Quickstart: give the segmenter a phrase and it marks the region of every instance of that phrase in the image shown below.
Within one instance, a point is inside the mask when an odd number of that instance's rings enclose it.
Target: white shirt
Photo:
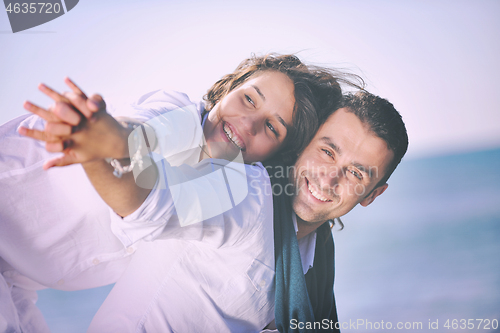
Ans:
[[[270,193],[269,177],[259,162],[258,167],[246,166],[249,178],[258,183],[259,187],[251,187],[248,196],[240,205],[218,217],[186,227],[181,227],[176,216],[171,214],[173,204],[168,190],[154,190],[137,211],[123,219],[115,215],[112,219],[115,225],[122,228],[120,237],[125,242],[134,242],[127,234],[133,229],[132,238],[143,225],[144,237],[157,239],[141,245],[126,272],[120,279],[92,322],[89,332],[150,332],[163,331],[190,332],[236,332],[259,331],[274,318],[274,247],[271,217],[268,206],[272,204],[264,193]],[[303,262],[304,275],[313,264],[316,232],[299,239],[299,248]],[[196,168],[212,170],[211,164],[218,160],[203,160]],[[265,220],[256,215],[260,208],[267,211]],[[297,232],[296,217],[293,213],[294,226]]]
[[[249,186],[247,195],[243,201],[230,210],[199,223],[181,227],[174,211],[172,215],[169,189],[154,190],[142,206],[130,216],[122,220],[123,224],[131,222],[138,228],[138,221],[147,226],[159,220],[165,222],[163,230],[153,242],[143,242],[139,247],[123,276],[119,280],[93,320],[89,332],[238,332],[259,331],[274,318],[274,244],[272,198],[267,195],[271,190],[269,178],[261,164],[254,166],[246,165],[247,178],[256,182],[259,186]],[[212,168],[211,164],[220,160],[204,160],[196,166],[200,170]],[[154,209],[147,209],[153,203]],[[158,200],[162,205],[154,205]]]
[[[44,129],[44,120],[36,116],[25,115],[14,119],[0,127],[0,220],[2,231],[0,235],[0,255],[11,267],[3,268],[0,264],[0,271],[8,283],[32,290],[48,287],[63,290],[77,290],[106,285],[115,282],[128,264],[129,256],[136,251],[136,245],[125,247],[111,231],[109,208],[99,196],[89,181],[80,164],[43,171],[42,166],[45,161],[58,155],[45,152],[44,143],[19,135],[16,130],[21,126],[39,129]],[[146,121],[159,115],[183,108],[188,111],[181,114],[178,126],[184,130],[169,139],[169,146],[183,149],[186,142],[199,141],[200,133],[200,115],[203,105],[191,102],[185,93],[156,91],[142,97],[124,113],[135,113],[138,120]]]
[[[64,290],[73,290],[91,288],[115,282],[128,264],[130,254],[134,252],[135,247],[125,248],[112,232],[110,226],[109,209],[93,188],[80,165],[76,165],[44,171],[42,167],[44,161],[55,156],[46,152],[43,143],[21,136],[17,132],[17,128],[21,125],[33,128],[43,126],[43,122],[37,116],[22,116],[0,126],[0,221],[1,225],[0,240],[0,255],[10,266],[0,264],[0,270],[8,284],[27,289],[34,290],[49,287]]]
[[[0,268],[3,277],[8,285],[32,290],[47,287],[65,290],[75,290],[105,285],[116,281],[128,265],[131,255],[138,248],[136,240],[146,238],[175,238],[168,240],[141,244],[141,254],[136,255],[123,279],[116,286],[92,327],[107,313],[105,305],[113,301],[114,296],[123,297],[141,289],[129,284],[135,274],[141,277],[138,282],[147,289],[159,287],[154,275],[173,274],[174,269],[167,266],[144,267],[143,259],[149,253],[172,253],[167,262],[178,265],[190,259],[174,249],[186,249],[196,254],[198,273],[189,270],[185,279],[170,277],[167,290],[173,290],[177,282],[186,282],[186,288],[193,289],[191,302],[183,302],[186,312],[179,310],[178,315],[182,313],[197,318],[201,314],[188,311],[189,305],[204,300],[205,310],[217,312],[206,316],[207,320],[222,330],[230,330],[242,324],[248,328],[248,323],[237,318],[252,320],[255,329],[264,327],[273,317],[274,297],[272,280],[274,276],[274,259],[272,221],[272,209],[264,202],[272,203],[272,197],[248,197],[254,205],[241,204],[235,208],[238,212],[233,219],[229,213],[211,220],[215,225],[207,234],[207,229],[189,226],[183,231],[171,220],[167,227],[157,226],[145,233],[142,228],[126,230],[119,226],[115,230],[120,240],[111,233],[109,211],[89,182],[79,165],[45,171],[41,169],[43,162],[55,155],[47,153],[42,143],[17,135],[19,124],[33,128],[43,128],[43,122],[37,117],[22,116],[0,127],[0,192],[2,233],[0,233],[0,257],[10,264]],[[145,118],[150,110],[152,115],[193,104],[184,94],[176,93],[155,92],[139,100],[134,109],[142,109]],[[162,302],[174,299],[166,297],[149,304],[141,327],[157,327],[164,318],[173,325],[175,323],[152,310],[163,308]],[[256,180],[268,187],[267,173],[263,172]],[[247,223],[257,224],[256,220],[264,220],[265,224],[255,228]],[[247,167],[252,175],[261,167]],[[210,300],[216,300],[222,307],[214,307]],[[261,212],[257,213],[256,202],[260,202]],[[146,304],[137,299],[133,306]],[[152,256],[151,260],[157,262],[163,258]],[[243,209],[249,209],[254,214],[247,214]],[[262,219],[263,212],[269,216]],[[255,314],[249,304],[255,307]]]
[[[43,129],[44,121],[36,116],[24,115],[0,126],[0,248],[0,271],[5,288],[0,299],[0,323],[3,316],[15,327],[29,319],[31,327],[46,327],[35,307],[24,307],[16,309],[20,318],[14,318],[2,311],[22,303],[10,300],[3,294],[6,290],[12,293],[12,299],[22,295],[24,304],[33,303],[32,291],[48,287],[64,290],[80,290],[114,283],[123,272],[138,244],[125,247],[111,231],[109,208],[101,199],[88,180],[81,166],[77,165],[43,171],[42,166],[45,161],[58,155],[45,152],[44,143],[21,136],[17,131],[20,126]],[[130,109],[129,114],[139,112],[138,119],[147,120],[161,113],[187,106],[194,114],[183,128],[187,129],[193,121],[199,128],[199,115],[202,105],[194,103],[183,93],[157,91],[142,98]],[[185,135],[191,132],[187,130],[177,137],[177,143],[186,143]],[[15,290],[24,290],[27,292],[14,294]],[[23,330],[30,333],[25,324]]]

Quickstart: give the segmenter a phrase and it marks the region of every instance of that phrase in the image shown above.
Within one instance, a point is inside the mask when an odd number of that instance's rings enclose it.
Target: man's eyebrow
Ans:
[[[324,143],[331,147],[337,154],[342,155],[342,153],[339,147],[334,144],[329,137],[322,137],[320,140]]]
[[[265,101],[266,99],[264,95],[258,87],[254,85],[252,85],[252,86],[263,100]]]

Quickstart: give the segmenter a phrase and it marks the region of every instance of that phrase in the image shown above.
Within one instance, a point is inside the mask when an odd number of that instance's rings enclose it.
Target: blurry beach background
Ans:
[[[336,249],[336,274],[335,289],[339,320],[347,332],[387,331],[379,326],[390,322],[393,330],[399,322],[409,331],[449,331],[444,326],[449,319],[450,331],[461,331],[460,320],[474,319],[475,329],[463,330],[487,332],[496,328],[493,320],[500,320],[500,95],[500,2],[495,0],[457,1],[299,1],[144,1],[81,1],[68,13],[46,24],[15,34],[11,32],[6,12],[0,9],[0,123],[25,113],[21,104],[27,99],[47,107],[51,101],[35,89],[41,81],[61,91],[65,90],[62,77],[69,76],[88,92],[99,92],[108,100],[131,101],[148,91],[163,88],[186,92],[194,100],[200,100],[208,87],[250,55],[270,52],[295,53],[307,63],[345,68],[364,77],[369,91],[389,99],[401,113],[407,125],[410,141],[408,154],[390,180],[388,190],[367,208],[358,207],[343,218],[345,230],[334,230]],[[106,286],[91,290],[68,292],[53,290],[40,290],[38,303],[53,332],[85,332],[93,316],[112,287]],[[477,319],[490,320],[489,328],[477,330]],[[440,329],[430,329],[429,324],[437,321]],[[422,323],[422,329],[410,327],[414,323]],[[457,330],[452,325],[454,319],[458,321]]]

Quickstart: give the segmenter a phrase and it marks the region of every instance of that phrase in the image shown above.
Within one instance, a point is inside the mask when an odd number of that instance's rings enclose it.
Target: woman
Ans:
[[[102,212],[103,203],[98,203],[96,208],[92,203],[82,202],[89,197],[98,202],[87,183],[77,184],[86,196],[73,199],[60,193],[74,193],[74,184],[70,192],[61,181],[65,176],[74,183],[83,178],[74,167],[66,174],[60,169],[48,171],[45,175],[40,172],[41,160],[47,157],[38,146],[31,145],[30,159],[11,159],[14,166],[21,164],[17,170],[8,169],[1,174],[7,186],[13,189],[20,185],[26,186],[27,179],[34,184],[35,191],[41,188],[52,190],[54,195],[44,193],[42,200],[31,188],[28,193],[36,198],[35,211],[22,216],[28,223],[8,223],[20,217],[15,210],[20,206],[18,196],[10,194],[11,207],[2,221],[9,231],[6,242],[2,242],[1,255],[13,268],[3,269],[3,275],[13,283],[21,287],[28,287],[15,275],[19,272],[44,285],[68,290],[92,287],[114,282],[127,264],[127,254],[134,252],[136,240],[146,237],[141,233],[137,239],[130,238],[126,233],[120,239],[132,245],[125,249],[114,239],[109,229],[109,218]],[[249,59],[240,65],[235,72],[223,78],[208,93],[207,109],[209,113],[203,129],[207,142],[207,154],[212,157],[219,157],[216,147],[218,142],[225,142],[244,151],[243,157],[247,163],[265,159],[280,149],[294,148],[292,137],[305,144],[315,128],[318,116],[316,112],[333,106],[340,98],[340,89],[334,77],[327,71],[307,68],[294,56],[269,56]],[[107,203],[122,217],[140,211],[143,204],[148,205],[151,189],[139,189],[132,177],[118,180],[110,178],[109,166],[101,157],[126,157],[126,149],[119,148],[117,154],[103,149],[96,155],[86,155],[85,148],[91,145],[78,145],[78,134],[85,136],[87,128],[96,128],[101,124],[106,124],[105,128],[114,128],[122,140],[126,137],[111,117],[100,111],[97,122],[70,136],[50,139],[51,144],[59,146],[51,150],[61,150],[69,137],[73,145],[65,151],[67,158],[55,160],[52,165],[60,165],[78,162],[87,162],[84,166],[88,176]],[[170,225],[162,222],[147,231],[147,235],[176,238],[162,245],[185,240],[171,236],[182,229],[173,227],[175,231],[166,232]],[[230,121],[234,118],[249,128],[248,133],[256,132],[251,139],[259,135],[269,143],[260,144],[249,139]],[[202,228],[195,227],[181,230],[190,239],[204,240],[206,236]],[[9,123],[3,130],[5,139],[24,143],[23,139],[13,135],[11,130],[19,125],[19,121]],[[281,113],[273,111],[283,96],[294,96],[295,102],[286,104]],[[248,115],[241,113],[230,114],[239,107],[244,110],[264,111],[249,122]],[[129,199],[116,199],[124,184],[128,184],[126,189],[138,194]],[[210,246],[221,245],[218,241],[227,239],[227,233],[218,234],[216,241],[210,238]],[[232,234],[238,238],[251,230],[246,224]],[[31,252],[38,258],[31,263],[20,265],[21,258],[30,257]],[[65,125],[49,121],[48,129],[62,130]],[[285,87],[284,92],[261,93],[266,88]],[[54,221],[40,221],[39,216],[51,215],[60,217]],[[67,212],[61,211],[61,204],[54,202],[53,198],[62,198],[70,204],[62,206]],[[75,207],[80,205],[87,207],[76,211],[77,218],[69,223],[63,219],[75,216]],[[223,219],[211,221],[216,229],[228,222]],[[73,95],[70,99],[77,105],[86,99]],[[268,319],[265,315],[252,325],[258,327]],[[258,104],[270,103],[272,107],[261,109]],[[222,326],[230,324],[222,315],[220,322]],[[181,107],[190,102],[182,101],[174,107]],[[183,98],[169,96],[171,102]],[[299,126],[307,118],[309,126]],[[34,236],[25,237],[27,228]],[[27,118],[24,124],[37,121]],[[41,132],[24,132],[36,136]],[[31,214],[37,215],[36,222],[29,224],[34,220]],[[164,111],[156,109],[148,115]],[[275,123],[262,121],[271,118]],[[151,108],[145,105],[146,114]],[[267,304],[264,294],[262,304]],[[144,253],[154,250],[145,248]],[[226,308],[231,309],[231,304],[226,304]],[[143,224],[136,229],[143,230]],[[44,111],[37,109],[40,114]]]

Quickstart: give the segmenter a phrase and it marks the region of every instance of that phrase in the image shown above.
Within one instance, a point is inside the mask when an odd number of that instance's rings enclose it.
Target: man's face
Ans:
[[[360,202],[365,207],[387,188],[387,184],[374,189],[376,185],[384,175],[386,168],[393,158],[393,152],[389,150],[386,143],[378,137],[353,114],[343,109],[339,109],[322,125],[313,139],[303,152],[295,164],[294,183],[296,187],[293,203],[294,212],[303,220],[312,223],[322,222],[344,215]]]

